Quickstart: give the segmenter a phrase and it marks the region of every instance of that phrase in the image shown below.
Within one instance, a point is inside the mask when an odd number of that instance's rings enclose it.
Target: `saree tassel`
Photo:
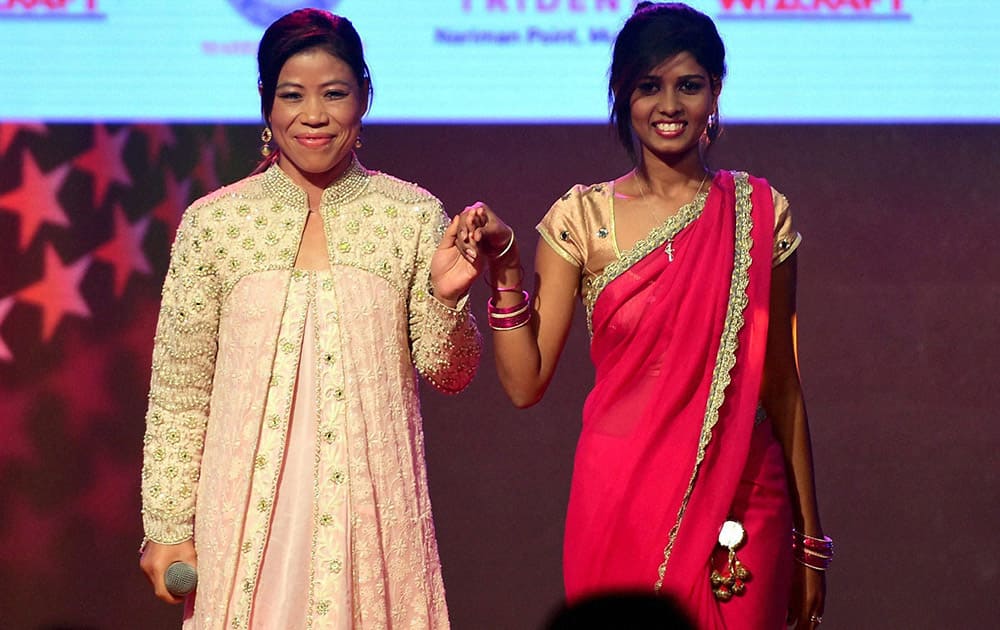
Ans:
[[[723,525],[719,535],[719,545],[728,550],[728,561],[723,573],[714,568],[709,576],[714,596],[720,601],[724,602],[729,601],[732,597],[741,595],[745,592],[746,584],[752,576],[748,568],[737,558],[736,549],[742,545],[745,539],[745,530],[740,522],[733,520],[727,520]]]

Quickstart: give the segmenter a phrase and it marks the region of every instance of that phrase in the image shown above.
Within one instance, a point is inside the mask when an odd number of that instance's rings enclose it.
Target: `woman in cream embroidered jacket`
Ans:
[[[480,340],[464,297],[482,265],[456,219],[449,224],[438,200],[419,187],[362,167],[353,152],[360,147],[361,121],[371,102],[371,79],[358,34],[348,19],[315,9],[302,9],[281,17],[264,32],[258,53],[265,161],[256,173],[195,203],[184,214],[171,256],[156,333],[142,477],[143,519],[148,544],[139,563],[162,601],[180,603],[166,588],[166,568],[176,560],[198,565],[198,586],[185,600],[185,630],[272,628],[448,628],[448,618],[426,479],[417,372],[442,392],[458,392],[471,381],[480,356]]]
[[[480,356],[480,339],[466,304],[449,308],[429,294],[429,264],[447,222],[438,201],[422,189],[383,174],[367,171],[355,159],[347,173],[325,191],[320,211],[328,244],[330,272],[313,272],[293,269],[307,211],[306,195],[277,166],[226,188],[196,203],[186,212],[177,236],[166,281],[155,342],[143,470],[143,519],[147,538],[167,545],[195,537],[200,568],[199,615],[209,627],[228,616],[237,628],[250,614],[274,509],[293,405],[316,414],[314,461],[310,463],[314,520],[309,547],[310,601],[317,614],[333,605],[322,594],[342,592],[346,565],[356,573],[355,597],[392,597],[396,614],[446,615],[425,473],[417,386],[413,367],[440,391],[457,392],[470,383]],[[316,372],[309,392],[296,387],[308,367]]]

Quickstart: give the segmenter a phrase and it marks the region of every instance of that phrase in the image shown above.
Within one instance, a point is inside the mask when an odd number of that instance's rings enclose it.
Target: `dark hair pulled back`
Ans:
[[[610,121],[615,128],[619,140],[633,161],[637,159],[631,124],[631,97],[641,78],[666,59],[686,51],[709,73],[713,89],[720,84],[726,72],[724,45],[713,21],[706,15],[685,4],[676,2],[640,2],[617,36],[614,44],[609,82]],[[717,123],[707,130],[709,144],[715,140],[722,128]]]
[[[364,58],[363,44],[357,31],[349,19],[318,9],[309,8],[292,11],[273,22],[265,31],[260,42],[257,55],[262,116],[265,124],[269,125],[280,71],[289,58],[306,50],[320,49],[343,61],[350,67],[360,88],[367,92],[366,109],[370,106],[373,96],[373,90],[370,72]],[[278,158],[276,151],[257,168],[258,173]]]

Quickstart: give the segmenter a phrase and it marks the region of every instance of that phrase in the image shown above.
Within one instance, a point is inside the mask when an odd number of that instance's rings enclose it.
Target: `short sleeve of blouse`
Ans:
[[[554,203],[536,227],[543,240],[568,262],[578,268],[583,269],[587,258],[587,243],[581,199],[581,185],[576,185]]]
[[[775,216],[772,266],[777,266],[789,257],[798,247],[802,239],[801,234],[794,228],[788,200],[784,195],[772,188],[772,193]]]

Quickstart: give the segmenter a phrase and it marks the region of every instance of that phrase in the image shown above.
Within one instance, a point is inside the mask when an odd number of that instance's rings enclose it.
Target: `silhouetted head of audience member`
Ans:
[[[669,597],[646,592],[618,592],[592,596],[563,606],[555,611],[543,629],[547,630],[697,630],[693,624],[674,601]]]

